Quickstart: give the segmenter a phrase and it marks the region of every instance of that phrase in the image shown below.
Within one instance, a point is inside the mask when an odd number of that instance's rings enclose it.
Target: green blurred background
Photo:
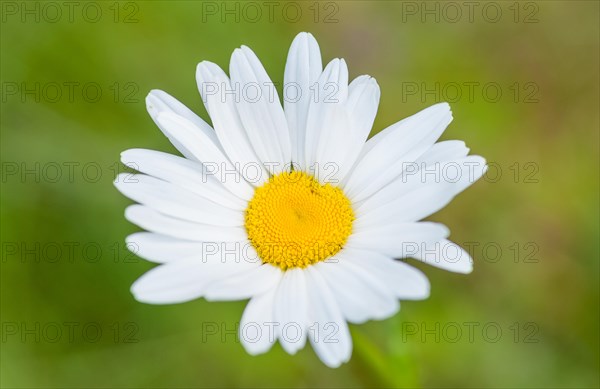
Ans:
[[[2,170],[1,209],[1,386],[6,387],[599,387],[599,182],[599,5],[598,1],[487,2],[421,2],[369,1],[269,3],[167,1],[103,2],[2,2],[1,38],[1,148]],[[147,116],[143,97],[153,88],[169,91],[208,120],[196,89],[194,75],[197,62],[207,59],[227,68],[231,50],[245,44],[255,49],[274,81],[281,82],[289,44],[299,31],[311,31],[319,41],[324,61],[340,56],[348,61],[351,77],[369,73],[377,79],[383,93],[374,132],[437,101],[451,101],[455,119],[442,138],[465,140],[470,149],[493,163],[487,176],[430,219],[448,224],[454,241],[471,247],[476,270],[468,277],[417,264],[431,278],[432,294],[425,302],[406,302],[398,315],[387,320],[351,327],[355,349],[350,363],[332,371],[321,364],[309,346],[294,356],[286,355],[278,344],[266,356],[250,357],[233,335],[245,302],[211,303],[201,300],[167,307],[138,304],[128,291],[133,280],[154,266],[127,253],[123,238],[138,229],[124,220],[123,210],[130,202],[112,187],[121,151],[133,147],[175,151]]]

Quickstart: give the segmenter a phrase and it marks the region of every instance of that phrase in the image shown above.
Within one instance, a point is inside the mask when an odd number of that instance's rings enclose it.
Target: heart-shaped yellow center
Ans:
[[[280,173],[276,176],[271,177],[269,181],[257,189],[246,210],[245,217],[245,224],[250,242],[254,246],[263,262],[278,266],[284,270],[295,267],[304,267],[325,260],[341,250],[352,230],[354,215],[350,202],[341,189],[328,184],[322,185],[313,177],[301,171]]]

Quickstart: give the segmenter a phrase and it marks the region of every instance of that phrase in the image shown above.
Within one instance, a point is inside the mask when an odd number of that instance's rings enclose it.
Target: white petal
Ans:
[[[132,285],[131,290],[138,301],[156,304],[166,304],[184,302],[201,297],[207,284],[219,278],[230,277],[240,272],[248,271],[251,267],[260,266],[255,264],[241,263],[217,263],[205,261],[200,256],[194,256],[160,265],[144,274]]]
[[[316,83],[323,70],[320,51],[317,41],[310,33],[302,32],[296,36],[290,48],[285,68],[283,96],[285,113],[289,127],[292,150],[292,160],[300,166],[305,166],[304,156],[308,111],[312,93],[310,88]]]
[[[203,224],[211,224],[217,226],[227,226],[232,227],[244,225],[244,215],[242,211],[233,210],[213,202],[172,184],[150,176],[141,174],[132,175],[128,173],[121,173],[114,182],[119,191],[131,199],[166,215],[185,220]]]
[[[323,183],[339,184],[348,173],[356,161],[372,127],[379,101],[379,88],[375,80],[368,76],[361,76],[354,80],[348,88],[348,97],[345,104],[330,104],[321,111],[322,115],[320,123],[321,127],[316,148],[316,177]]]
[[[356,211],[357,221],[355,225],[356,229],[372,228],[376,227],[383,221],[391,220],[395,218],[398,222],[414,222],[422,219],[438,211],[450,202],[453,196],[449,194],[448,188],[430,185],[421,187],[412,191],[402,196],[395,201],[391,203],[367,212]]]
[[[348,254],[343,251],[329,260],[315,265],[328,284],[346,320],[352,323],[363,323],[371,319],[380,320],[391,316],[399,310],[399,303],[390,289],[377,278],[366,272],[360,267],[346,260]]]
[[[378,279],[392,291],[396,297],[402,300],[419,300],[429,298],[430,289],[430,285],[426,276],[419,270],[400,261],[394,260],[382,254],[370,251],[345,248],[347,261],[351,262]]]
[[[211,283],[206,287],[205,298],[210,301],[216,301],[221,300],[230,301],[247,299],[257,295],[265,293],[276,286],[281,280],[283,273],[278,267],[267,264],[250,269],[249,271],[238,273],[237,275],[216,281]]]
[[[352,341],[347,324],[335,299],[331,291],[317,269],[310,265],[306,270],[309,311],[308,309],[309,328],[308,337],[316,353],[323,363],[329,367],[335,368],[348,361],[352,352]]]
[[[201,258],[202,262],[219,263],[224,263],[229,262],[235,264],[241,263],[254,264],[260,264],[262,263],[251,243],[247,240],[234,242],[228,241],[194,241],[179,239],[164,235],[148,232],[139,232],[130,235],[126,238],[127,248],[133,253],[143,258],[153,262],[162,263],[170,262],[195,256]]]
[[[160,90],[152,90],[146,98],[146,103],[147,109],[151,117],[162,131],[170,140],[177,149],[187,158],[194,160],[197,159],[182,141],[173,137],[157,120],[159,113],[164,112],[171,112],[185,118],[194,124],[209,140],[218,145],[218,141],[212,128],[198,116],[183,104],[167,93]]]
[[[367,75],[362,75],[353,80],[349,85],[348,100],[346,104],[351,116],[360,135],[364,138],[363,143],[367,138],[372,128],[378,108],[380,97],[380,89],[375,79]]]
[[[439,162],[459,159],[468,155],[469,149],[463,141],[453,140],[437,142],[416,161],[417,166],[423,164],[428,165]]]
[[[402,258],[406,257],[406,250],[412,248],[416,245],[427,244],[432,244],[441,240],[449,235],[449,229],[442,224],[429,222],[411,223],[401,223],[397,222],[393,219],[382,220],[378,225],[363,228],[360,224],[360,218],[355,223],[355,231],[349,238],[346,246],[349,247],[380,252],[388,256],[398,258]]]
[[[316,86],[314,96],[312,96],[309,106],[306,128],[305,159],[305,165],[300,167],[304,170],[309,172],[314,169],[316,164],[336,163],[339,162],[331,158],[319,161],[318,151],[326,150],[325,146],[330,145],[332,141],[336,139],[342,143],[346,139],[337,137],[339,131],[332,132],[328,127],[334,123],[337,116],[343,119],[347,114],[344,106],[348,97],[348,71],[346,63],[343,59],[333,59],[326,67],[320,77]],[[339,144],[336,149],[342,148],[344,144]],[[333,111],[337,111],[334,116]]]
[[[276,89],[256,55],[247,47],[243,46],[239,49],[236,49],[232,55],[230,67],[231,80],[233,88],[240,88],[241,96],[238,100],[236,106],[242,122],[257,155],[265,165],[270,172],[277,173],[290,168],[291,158],[291,146],[287,122]]]
[[[158,178],[165,181],[170,182],[197,194],[207,199],[232,209],[243,210],[247,207],[247,202],[238,197],[223,185],[218,179],[219,175],[210,171],[201,163],[166,153],[152,150],[138,149],[131,149],[121,153],[121,161],[128,167]],[[129,175],[124,181],[129,182]]]
[[[348,134],[348,130],[352,125],[347,111],[343,105],[334,105],[325,111],[321,123],[322,128],[316,148],[315,161],[311,166],[310,171],[320,183],[324,184],[329,183],[334,185],[340,183],[348,168],[348,164],[346,162],[348,158],[348,150],[352,149],[351,138]]]
[[[162,112],[157,115],[157,120],[164,129],[173,139],[177,139],[180,143],[185,145],[188,150],[200,161],[207,167],[212,167],[217,172],[219,181],[231,191],[241,198],[248,200],[253,196],[253,187],[246,181],[236,174],[236,170],[219,146],[212,141],[191,122],[184,118],[170,112]]]
[[[380,97],[380,89],[375,79],[367,75],[363,75],[356,78],[350,83],[349,88],[348,100],[346,104],[346,108],[350,116],[350,125],[346,132],[347,144],[345,148],[347,154],[344,162],[344,166],[340,167],[342,171],[339,177],[344,178],[357,160],[372,128],[378,108]],[[335,143],[329,147],[335,148]]]
[[[293,355],[299,350],[303,348],[306,342],[307,324],[308,319],[307,290],[304,269],[296,268],[286,270],[276,293],[274,309],[274,317],[278,327],[277,333],[281,344],[285,351]]]
[[[192,241],[177,239],[169,236],[148,232],[138,232],[128,236],[126,239],[127,248],[134,254],[149,261],[160,263],[168,262],[192,256],[194,254],[203,252],[207,247],[204,242]]]
[[[252,355],[256,355],[267,352],[272,346],[276,339],[276,324],[273,317],[275,294],[277,289],[275,286],[265,293],[252,297],[245,309],[240,322],[239,333],[239,337],[243,346],[248,353]]]
[[[412,248],[407,250],[407,256],[415,258],[427,264],[452,272],[467,274],[472,272],[473,268],[473,262],[469,253],[453,242],[444,239],[440,241],[432,244],[426,244],[416,245]]]
[[[344,189],[348,196],[355,202],[365,199],[399,176],[407,165],[416,160],[431,147],[452,120],[452,116],[448,104],[442,103],[428,108],[385,129],[376,135],[367,142],[351,174],[345,182]]]
[[[438,211],[448,204],[454,197],[476,181],[484,174],[487,168],[485,160],[478,156],[470,156],[457,163],[459,175],[456,180],[452,179],[439,180],[435,175],[421,175],[419,171],[415,176],[409,177],[406,182],[402,182],[402,177],[356,207],[356,215],[360,222],[360,226],[375,225],[380,220],[394,218],[398,221],[418,221]],[[437,168],[454,164],[454,160],[443,164],[439,163]]]
[[[217,65],[206,60],[198,64],[196,75],[198,86],[206,108],[210,115],[217,137],[230,160],[246,180],[255,185],[260,185],[270,178],[268,174],[254,150],[249,137],[239,117],[235,104],[236,98],[240,98],[239,91],[234,93],[229,79],[223,70]]]
[[[157,304],[168,304],[189,301],[201,297],[204,286],[208,277],[202,264],[195,259],[189,258],[159,266],[147,272],[138,279],[131,287],[131,291],[137,300],[143,302]]]
[[[193,123],[212,140],[216,142],[217,139],[213,130],[207,123],[187,107],[169,94],[161,90],[152,90],[147,97],[147,108],[151,116],[154,117],[158,115],[158,113],[165,111],[165,112],[169,111],[185,118]]]
[[[174,218],[160,213],[142,205],[132,205],[126,208],[125,215],[126,219],[144,229],[153,232],[170,236],[181,239],[206,242],[235,242],[244,241],[247,237],[246,230],[242,227],[224,227],[190,222]]]
[[[407,168],[401,176],[372,196],[356,205],[357,213],[368,213],[378,208],[385,207],[413,191],[428,186],[433,186],[453,197],[474,183],[484,174],[486,167],[486,161],[480,156],[470,156],[441,162],[435,161],[433,156],[416,163],[409,169]]]

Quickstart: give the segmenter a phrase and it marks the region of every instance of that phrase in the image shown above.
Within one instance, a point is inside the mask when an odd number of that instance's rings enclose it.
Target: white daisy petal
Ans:
[[[375,209],[383,207],[393,202],[415,190],[420,189],[426,186],[432,186],[437,187],[439,191],[444,192],[452,197],[456,195],[478,180],[484,173],[486,169],[486,161],[482,158],[478,156],[468,156],[464,158],[440,162],[433,162],[427,165],[425,160],[419,166],[415,165],[413,169],[407,170],[397,179],[370,197],[354,206],[359,214],[367,213]]]
[[[201,132],[216,145],[219,145],[216,136],[212,128],[197,115],[184,105],[166,92],[159,90],[152,90],[146,98],[146,105],[148,112],[153,120],[161,130],[169,139],[178,150],[187,158],[194,160],[197,158],[188,149],[185,143],[173,137],[157,120],[158,116],[161,112],[170,112],[183,117],[192,122],[197,128]]]
[[[430,289],[430,285],[426,276],[419,270],[403,262],[395,260],[377,252],[349,248],[345,249],[347,261],[351,262],[378,279],[392,291],[396,297],[402,300],[419,300],[429,298]]]
[[[335,184],[340,183],[355,163],[367,138],[373,124],[379,101],[379,88],[375,80],[368,76],[360,76],[352,82],[348,88],[348,96],[345,104],[331,104],[323,109],[320,125],[321,130],[316,148],[315,173],[320,182]]]
[[[265,293],[260,295],[255,296],[248,302],[241,319],[239,329],[239,337],[244,348],[250,355],[257,355],[267,352],[275,342],[276,338],[276,323],[274,322],[273,309],[275,301],[275,294],[277,289],[275,286]]]
[[[363,323],[370,319],[380,320],[391,316],[399,310],[399,304],[391,290],[376,277],[357,266],[346,260],[348,253],[343,251],[330,260],[316,264],[315,266],[326,281],[337,301],[344,317],[351,323]]]
[[[124,195],[137,202],[166,215],[185,220],[203,224],[211,224],[217,226],[228,226],[232,227],[244,225],[243,213],[220,205],[172,184],[150,176],[141,174],[131,175],[127,173],[122,173],[115,179],[115,185]]]
[[[268,264],[253,268],[246,272],[212,282],[207,287],[204,295],[207,300],[212,301],[231,301],[247,299],[266,292],[275,287],[281,280],[283,273],[279,268]]]
[[[432,244],[441,240],[449,235],[449,231],[447,227],[441,224],[429,222],[409,223],[402,223],[396,222],[392,217],[385,220],[380,220],[375,227],[362,227],[359,218],[355,223],[356,231],[348,239],[346,247],[349,247],[380,252],[391,257],[400,258],[406,257],[405,250],[414,248],[414,245]]]
[[[335,105],[324,111],[324,116],[321,123],[322,133],[320,136],[320,140],[316,147],[316,152],[315,163],[311,165],[311,171],[321,184],[329,183],[334,185],[340,182],[347,170],[347,166],[348,150],[352,150],[352,143],[351,138],[348,134],[348,130],[352,125],[348,112],[343,105]]]
[[[197,261],[197,258],[187,258],[167,264],[159,266],[149,271],[140,277],[131,287],[131,292],[138,301],[156,304],[168,304],[189,301],[200,297],[206,281],[208,277],[201,262]]]
[[[473,268],[473,261],[469,253],[453,242],[444,239],[436,243],[424,245],[416,245],[410,249],[407,249],[407,256],[417,259],[427,264],[452,272],[467,274],[472,272]]]
[[[160,112],[170,112],[183,117],[195,124],[198,128],[201,131],[216,144],[218,144],[217,138],[214,131],[205,121],[183,104],[167,93],[161,90],[152,90],[148,95],[146,99],[147,107],[148,111],[154,120]]]
[[[219,278],[229,277],[260,265],[245,263],[226,263],[205,261],[198,255],[160,265],[144,274],[132,285],[131,290],[137,300],[143,302],[157,304],[178,303],[192,300],[202,296],[207,284]]]
[[[301,166],[303,170],[311,172],[315,170],[315,165],[336,164],[339,171],[340,157],[328,156],[323,160],[319,160],[319,150],[324,150],[325,146],[336,146],[328,150],[342,153],[347,138],[338,136],[341,131],[337,130],[332,131],[328,126],[335,122],[332,118],[349,121],[344,105],[348,97],[348,71],[346,63],[343,59],[333,59],[325,68],[314,89],[314,95],[311,99],[309,107],[306,128],[305,159],[305,165]],[[341,124],[348,126],[347,122]],[[347,126],[344,131],[349,131]],[[320,181],[323,177],[318,177]]]
[[[351,355],[352,349],[352,342],[349,330],[346,322],[332,292],[322,277],[317,269],[314,266],[306,268],[306,276],[308,295],[308,318],[309,326],[308,337],[315,352],[324,364],[330,367],[335,368],[348,361]]]
[[[163,214],[143,205],[131,205],[125,209],[125,216],[127,220],[149,231],[177,238],[195,241],[226,242],[233,242],[244,241],[247,236],[243,227],[225,227],[195,223],[174,218]]]
[[[238,114],[235,103],[236,99],[240,98],[238,90],[234,92],[229,79],[223,70],[217,65],[211,62],[205,61],[198,64],[196,75],[197,83],[206,108],[210,115],[218,139],[230,160],[246,180],[255,185],[261,185],[267,180],[269,176],[253,148],[249,137]]]
[[[149,261],[160,263],[168,262],[188,257],[195,253],[202,252],[205,248],[204,242],[190,241],[179,239],[164,235],[148,232],[138,232],[128,236],[126,239],[127,248],[134,254]]]
[[[380,89],[375,79],[366,75],[355,78],[349,85],[348,100],[346,104],[346,109],[350,116],[351,126],[348,128],[352,131],[345,133],[351,142],[347,146],[347,155],[340,176],[343,179],[356,161],[372,128],[379,104],[380,96]]]
[[[256,55],[245,45],[233,52],[230,66],[231,82],[234,88],[239,88],[241,95],[236,104],[237,110],[255,151],[270,172],[279,173],[290,166],[291,160],[291,146],[287,122],[276,89]]]
[[[395,218],[399,222],[412,222],[420,220],[438,211],[450,202],[453,196],[449,192],[448,188],[429,185],[421,187],[410,192],[385,207],[379,207],[371,211],[359,213],[357,210],[357,217],[356,228],[363,229],[369,227],[375,227],[383,220],[390,220]]]
[[[308,111],[312,93],[310,88],[316,83],[323,70],[320,51],[317,41],[310,33],[303,32],[297,35],[290,48],[286,64],[284,76],[284,108],[289,128],[292,150],[292,160],[300,166],[305,166],[304,156]]]
[[[249,200],[253,194],[253,188],[248,182],[238,176],[235,168],[228,159],[220,148],[202,132],[197,130],[196,126],[188,120],[171,112],[162,112],[157,115],[157,120],[164,129],[173,139],[177,139],[180,143],[185,144],[189,152],[193,154],[197,160],[202,162],[206,166],[210,166],[215,170],[220,182],[231,191],[244,199]],[[227,172],[234,173],[234,174],[226,174]]]
[[[419,166],[423,164],[428,165],[438,162],[442,162],[446,161],[459,159],[466,156],[469,152],[469,149],[463,141],[453,140],[449,140],[436,143],[418,159],[416,161],[416,165]]]
[[[380,89],[375,79],[367,75],[362,75],[353,80],[350,84],[348,93],[347,108],[355,124],[355,128],[364,144],[372,128],[379,104],[380,96]]]
[[[229,208],[242,211],[246,208],[247,202],[238,197],[223,185],[218,179],[219,173],[207,168],[200,163],[159,151],[140,149],[125,150],[121,155],[122,162],[127,166],[141,172],[171,183],[195,193],[209,200]],[[130,182],[131,175],[124,177],[124,182]]]
[[[442,180],[434,174],[422,174],[418,171],[416,175],[408,177],[405,181],[402,177],[360,204],[356,209],[357,218],[361,226],[372,225],[383,218],[394,218],[398,221],[415,221],[420,220],[438,211],[446,205],[458,194],[482,177],[487,169],[486,161],[478,156],[469,156],[460,161],[452,161],[438,164],[436,169],[443,171],[448,167],[456,168],[457,174]]]
[[[277,290],[274,305],[274,318],[277,325],[277,335],[284,350],[292,355],[305,346],[307,333],[308,312],[307,289],[304,270],[299,268],[286,270]]]
[[[243,263],[254,264],[262,263],[250,242],[246,240],[234,242],[228,241],[194,241],[179,239],[164,235],[148,232],[139,232],[126,237],[127,248],[135,254],[150,261],[160,263],[172,262],[185,258],[196,256],[200,258],[205,262],[216,263],[222,263],[229,262],[235,264]]]
[[[360,201],[368,197],[398,177],[408,164],[412,163],[428,150],[441,135],[453,118],[448,104],[442,103],[428,108],[381,131],[367,142],[352,173],[345,182],[344,189],[348,196],[354,201]],[[372,172],[377,172],[376,176]]]

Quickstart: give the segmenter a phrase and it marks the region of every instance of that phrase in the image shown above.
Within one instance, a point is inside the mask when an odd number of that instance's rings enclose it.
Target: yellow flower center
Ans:
[[[257,251],[262,261],[286,269],[297,267],[304,267],[325,260],[340,251],[351,232],[354,215],[350,202],[341,189],[328,184],[322,185],[310,175],[299,171],[284,172],[270,178],[268,182],[256,189],[255,193],[246,210],[245,225],[250,241]]]

